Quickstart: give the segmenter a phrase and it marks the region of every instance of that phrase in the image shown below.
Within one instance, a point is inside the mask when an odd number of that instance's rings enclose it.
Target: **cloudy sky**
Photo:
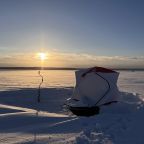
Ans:
[[[41,64],[40,60],[37,56],[37,52],[43,52],[47,54],[47,57],[44,62],[44,66],[55,67],[80,67],[101,66],[121,68],[144,68],[144,1],[140,0],[0,0],[0,66],[40,66]]]

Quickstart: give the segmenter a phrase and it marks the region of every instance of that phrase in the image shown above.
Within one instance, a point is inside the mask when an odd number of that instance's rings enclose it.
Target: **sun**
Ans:
[[[42,52],[40,52],[39,54],[38,52],[38,57],[39,57],[41,61],[43,61],[47,59],[47,54]]]

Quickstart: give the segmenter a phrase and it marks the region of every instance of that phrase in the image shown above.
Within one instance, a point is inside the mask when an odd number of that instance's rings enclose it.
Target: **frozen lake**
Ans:
[[[16,70],[18,71],[12,70],[1,70],[0,73],[0,91],[11,90],[15,89],[28,88],[37,88],[41,80],[41,79],[38,74],[38,71],[36,70]],[[75,71],[73,70],[44,70],[40,72],[42,74],[44,78],[44,82],[42,86],[44,88],[54,88],[73,87],[75,84]],[[144,94],[143,93],[144,85],[144,71],[119,71],[120,73],[118,84],[120,90],[125,91]]]
[[[107,144],[128,144],[126,143],[135,144],[143,144],[144,142],[143,134],[144,108],[144,71],[119,71],[120,75],[118,81],[118,85],[120,92],[120,96],[121,100],[117,103],[109,106],[105,106],[101,107],[101,113],[95,116],[86,118],[87,117],[76,117],[68,113],[63,110],[62,106],[65,102],[67,98],[71,97],[73,89],[65,87],[73,87],[75,84],[75,71],[69,70],[46,70],[41,72],[44,77],[43,89],[41,94],[41,102],[37,104],[37,88],[41,80],[41,79],[38,75],[38,71],[34,70],[30,70],[4,71],[4,70],[0,72],[0,140],[0,144],[40,143],[47,144],[85,144],[83,143],[92,144],[96,143]]]

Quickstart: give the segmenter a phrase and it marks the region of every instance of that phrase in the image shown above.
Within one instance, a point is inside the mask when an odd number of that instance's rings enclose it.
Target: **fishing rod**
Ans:
[[[38,74],[41,78],[41,82],[40,82],[38,90],[38,95],[37,102],[40,103],[41,91],[41,86],[43,82],[43,76],[41,75],[41,71],[39,69]]]

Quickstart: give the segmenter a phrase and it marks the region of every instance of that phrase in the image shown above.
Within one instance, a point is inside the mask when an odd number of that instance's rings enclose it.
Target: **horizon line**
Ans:
[[[74,70],[85,69],[85,67],[0,67],[0,70]],[[112,67],[114,68],[110,68],[108,69],[119,70],[144,70],[144,68],[116,68]]]

